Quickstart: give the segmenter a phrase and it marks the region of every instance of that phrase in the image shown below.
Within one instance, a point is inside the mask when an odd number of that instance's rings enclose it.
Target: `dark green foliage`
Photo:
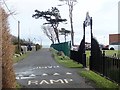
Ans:
[[[10,35],[12,36],[11,40],[13,45],[18,45],[18,38],[16,36]],[[29,43],[33,44],[33,42],[28,41],[24,39],[20,39],[20,45],[28,45]]]
[[[47,24],[51,24],[52,29],[53,28],[56,35],[56,37],[58,41],[59,44],[60,42],[59,37],[59,33],[57,28],[60,22],[64,22],[68,20],[64,19],[61,18],[59,10],[55,7],[52,7],[52,9],[47,11],[41,11],[35,10],[36,15],[35,13],[32,17],[35,17],[33,18],[37,19],[41,17],[45,18],[47,22],[48,23],[44,23],[43,25]]]
[[[44,23],[47,24],[55,24],[60,22],[67,21],[66,19],[61,19],[61,17],[59,11],[56,7],[52,7],[51,12],[50,10],[46,11],[41,11],[35,10],[36,14],[35,14],[31,17],[35,17],[35,19],[37,19],[41,17],[45,18],[49,23]],[[54,17],[54,19],[51,18]]]
[[[37,51],[42,48],[42,45],[36,44],[36,51]]]

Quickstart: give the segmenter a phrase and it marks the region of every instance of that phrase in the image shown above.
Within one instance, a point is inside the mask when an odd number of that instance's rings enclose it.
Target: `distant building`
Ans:
[[[120,50],[120,34],[109,34],[109,49],[111,49],[112,51],[112,49],[116,50]]]
[[[120,45],[120,34],[109,34],[109,45]]]
[[[109,49],[120,50],[120,0],[118,3],[118,34],[109,34]]]

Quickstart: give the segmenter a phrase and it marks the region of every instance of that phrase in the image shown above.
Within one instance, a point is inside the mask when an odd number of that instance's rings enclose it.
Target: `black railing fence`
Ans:
[[[81,63],[83,62],[78,60],[80,60],[79,53],[78,51],[70,50],[70,58],[79,63]]]
[[[89,67],[90,65],[90,70],[91,70],[109,79],[118,83],[119,85],[120,83],[120,58],[115,57],[111,57],[105,56],[105,51],[103,54],[99,54],[99,56],[95,57],[97,55],[90,56]],[[75,51],[71,50],[70,52],[71,52],[70,54],[70,58],[79,63],[83,64],[83,62],[78,51]]]
[[[107,78],[120,84],[120,58],[114,57],[109,57],[104,55],[106,54],[104,54],[101,56],[102,57],[96,60],[91,58],[93,57],[90,57],[90,70],[91,70],[98,73],[103,76]]]
[[[120,83],[120,59],[116,58],[107,57],[105,56],[103,60],[104,60],[104,64],[103,62],[104,66],[104,71],[103,75],[119,83]]]

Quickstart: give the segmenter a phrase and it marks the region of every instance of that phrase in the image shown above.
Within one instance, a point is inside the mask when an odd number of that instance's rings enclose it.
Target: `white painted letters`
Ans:
[[[65,83],[69,83],[70,82],[74,80],[72,79],[64,79]]]
[[[28,81],[28,85],[29,85],[33,84],[38,85],[38,81]]]
[[[34,81],[28,81],[28,85],[32,85],[30,84],[36,85],[49,84],[68,84],[68,83],[73,81],[73,79],[60,79],[54,80],[53,79],[49,80],[48,81],[46,80],[36,81],[38,80]]]
[[[59,80],[50,80],[51,85],[52,84],[57,83],[60,82],[58,83],[63,83],[65,82],[61,79],[57,79]]]
[[[50,83],[45,80],[43,80],[40,82],[40,86],[42,84],[48,84]]]

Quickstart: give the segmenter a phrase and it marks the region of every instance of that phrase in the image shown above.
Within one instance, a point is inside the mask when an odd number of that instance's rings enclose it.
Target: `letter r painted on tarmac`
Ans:
[[[33,84],[38,85],[38,81],[28,81],[28,85],[29,85]]]

